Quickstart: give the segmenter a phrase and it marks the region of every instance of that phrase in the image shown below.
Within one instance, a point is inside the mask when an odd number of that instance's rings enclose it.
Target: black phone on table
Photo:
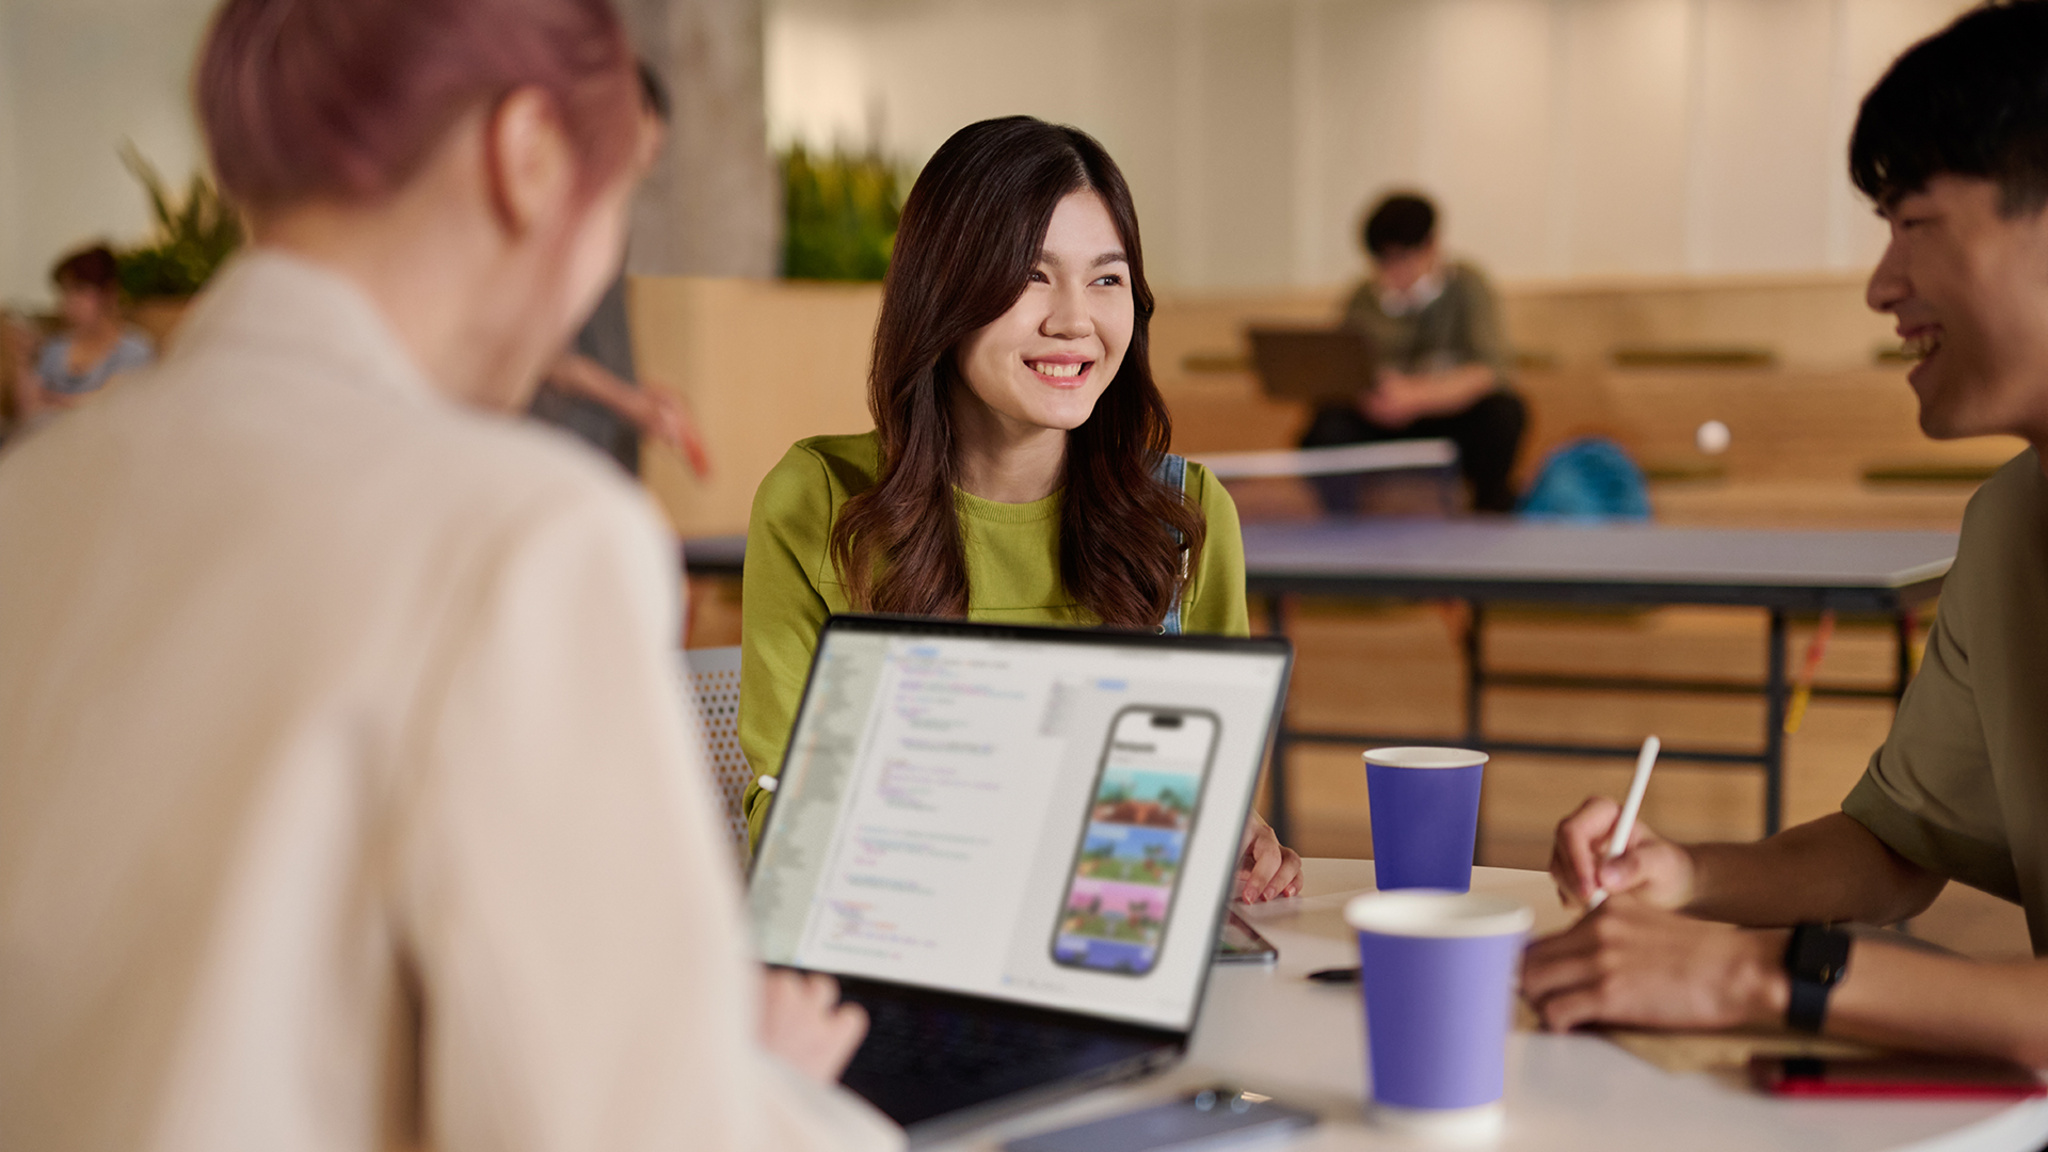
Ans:
[[[2048,1094],[2048,1087],[2032,1069],[2007,1061],[1910,1054],[1896,1054],[1873,1057],[1845,1058],[1753,1056],[1749,1063],[1750,1080],[1761,1090],[1774,1095],[1885,1098],[2021,1098]]]

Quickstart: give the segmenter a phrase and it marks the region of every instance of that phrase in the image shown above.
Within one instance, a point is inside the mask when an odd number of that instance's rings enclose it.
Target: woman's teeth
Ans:
[[[1907,359],[1916,361],[1923,360],[1939,349],[1942,338],[1938,332],[1919,333],[1902,341],[1902,353]]]
[[[1055,378],[1068,378],[1077,377],[1088,366],[1087,362],[1054,363],[1040,362],[1032,362],[1031,366],[1042,375]]]

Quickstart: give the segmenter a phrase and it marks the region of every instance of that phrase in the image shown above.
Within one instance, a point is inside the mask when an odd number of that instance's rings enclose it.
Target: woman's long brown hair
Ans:
[[[907,198],[884,291],[869,382],[869,407],[880,437],[881,465],[877,483],[846,501],[831,536],[832,557],[854,605],[864,610],[932,616],[965,616],[969,589],[956,496],[957,469],[950,403],[953,389],[966,387],[954,354],[968,336],[1002,316],[1026,289],[1056,205],[1070,193],[1090,189],[1106,204],[1128,258],[1136,321],[1124,360],[1086,422],[1068,434],[1061,504],[1059,571],[1069,595],[1108,626],[1151,629],[1163,619],[1201,555],[1206,522],[1180,491],[1157,481],[1151,473],[1170,444],[1170,416],[1149,369],[1148,326],[1155,302],[1145,278],[1135,209],[1122,173],[1098,142],[1076,129],[1020,116],[975,123],[955,133],[930,159]]]

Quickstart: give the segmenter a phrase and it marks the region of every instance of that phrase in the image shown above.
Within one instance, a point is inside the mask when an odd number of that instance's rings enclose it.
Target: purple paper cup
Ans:
[[[1348,902],[1344,916],[1358,936],[1367,1045],[1368,1096],[1374,1121],[1385,1126],[1456,1139],[1484,1137],[1498,1131],[1502,1122],[1506,1039],[1511,1024],[1514,981],[1521,951],[1534,920],[1530,908],[1514,900],[1487,894],[1412,890],[1361,895]]]
[[[1376,882],[1380,890],[1420,888],[1458,892],[1469,891],[1486,753],[1455,748],[1399,747],[1365,751]]]

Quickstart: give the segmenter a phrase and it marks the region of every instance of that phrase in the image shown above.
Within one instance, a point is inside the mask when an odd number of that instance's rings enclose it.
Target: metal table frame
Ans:
[[[1305,595],[1345,599],[1453,600],[1465,603],[1470,617],[1460,645],[1464,676],[1464,743],[1492,753],[1633,759],[1639,750],[1633,745],[1581,744],[1499,739],[1486,735],[1484,697],[1488,687],[1762,696],[1766,702],[1763,747],[1755,753],[1665,745],[1661,759],[1715,766],[1760,766],[1765,778],[1763,822],[1766,836],[1781,830],[1786,709],[1789,696],[1786,643],[1790,615],[1823,612],[1887,616],[1892,620],[1895,643],[1894,683],[1884,687],[1815,684],[1814,696],[1899,700],[1910,677],[1916,608],[1937,596],[1944,576],[1930,576],[1893,588],[1838,588],[1729,583],[1682,584],[1599,580],[1518,580],[1400,575],[1271,572],[1247,571],[1247,591],[1266,605],[1269,632],[1286,633],[1289,597]],[[1768,612],[1767,671],[1763,682],[1491,671],[1485,661],[1484,634],[1487,606],[1499,603],[1599,606],[1716,605],[1760,608]],[[1402,745],[1440,743],[1445,737],[1296,728],[1284,713],[1276,731],[1271,764],[1271,824],[1284,843],[1291,834],[1288,756],[1292,744]]]
[[[1636,746],[1509,740],[1488,736],[1485,724],[1485,692],[1495,687],[1764,697],[1764,746],[1755,752],[1665,746],[1664,760],[1723,767],[1760,766],[1765,780],[1763,823],[1767,836],[1782,827],[1785,723],[1789,694],[1786,642],[1790,616],[1831,611],[1844,615],[1877,615],[1891,619],[1895,643],[1894,677],[1890,686],[1814,685],[1815,697],[1898,700],[1910,678],[1915,609],[1937,596],[1946,572],[1916,575],[1893,584],[1817,581],[1786,583],[1740,580],[1677,582],[1623,578],[1525,579],[1424,572],[1290,571],[1247,550],[1247,594],[1265,604],[1270,632],[1286,633],[1291,597],[1463,601],[1470,615],[1462,640],[1464,731],[1459,738],[1472,747],[1496,753],[1632,759]],[[1769,615],[1767,670],[1763,682],[1493,671],[1486,665],[1484,635],[1488,606],[1506,603],[1596,606],[1734,606],[1761,609]],[[1287,763],[1294,744],[1386,745],[1443,742],[1444,735],[1408,735],[1296,728],[1284,711],[1276,730],[1270,777],[1272,826],[1285,842],[1292,835]],[[698,537],[687,542],[684,564],[695,575],[739,576],[744,564],[744,536]]]

